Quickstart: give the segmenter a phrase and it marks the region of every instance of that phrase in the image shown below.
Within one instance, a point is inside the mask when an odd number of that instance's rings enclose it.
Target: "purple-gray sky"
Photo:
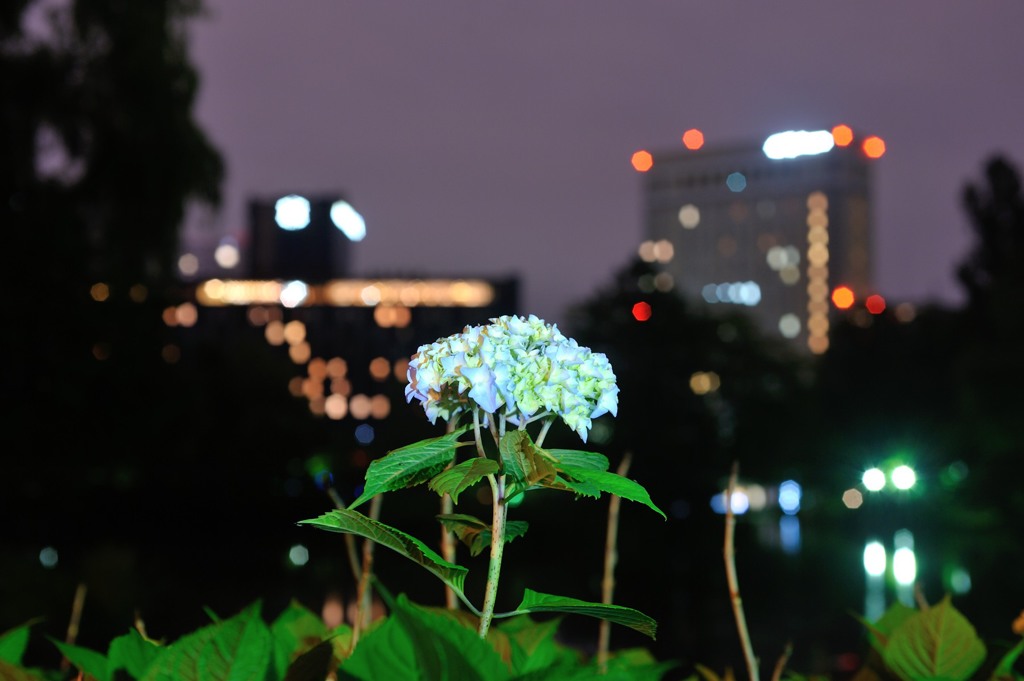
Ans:
[[[189,243],[208,244],[222,233],[243,234],[248,197],[288,191],[343,191],[367,220],[368,236],[354,247],[354,274],[520,275],[523,311],[560,323],[566,304],[586,298],[632,255],[642,238],[641,178],[629,164],[635,149],[677,149],[685,129],[702,128],[709,146],[760,139],[779,130],[828,128],[839,123],[885,138],[888,151],[875,167],[874,266],[876,288],[892,300],[956,302],[960,292],[951,272],[972,241],[959,198],[964,183],[981,179],[983,162],[997,151],[1024,167],[1024,4],[1016,0],[861,0],[857,2],[713,0],[205,0],[209,15],[191,23],[192,55],[202,77],[197,117],[229,165],[222,212],[188,225]]]

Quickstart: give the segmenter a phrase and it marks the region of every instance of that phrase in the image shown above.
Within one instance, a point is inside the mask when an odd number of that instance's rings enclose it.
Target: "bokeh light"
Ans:
[[[886,151],[886,146],[884,140],[876,136],[870,136],[863,141],[862,145],[862,149],[865,155],[869,158],[876,159],[882,157]]]
[[[747,178],[743,173],[737,172],[733,172],[726,177],[726,184],[729,190],[735,193],[741,192],[747,187]]]
[[[686,131],[682,137],[682,141],[685,147],[690,150],[696,150],[701,148],[704,143],[704,134],[698,129],[694,128]]]
[[[879,491],[884,488],[886,481],[885,474],[876,466],[865,471],[862,476],[862,482],[867,490],[872,491]]]
[[[871,541],[866,544],[863,555],[863,563],[865,571],[869,576],[879,577],[885,574],[887,562],[887,557],[885,548],[881,542],[877,541]]]
[[[644,322],[650,319],[652,315],[652,311],[651,307],[648,303],[641,301],[633,305],[632,310],[632,315],[637,321]]]
[[[848,309],[853,305],[855,298],[853,291],[848,286],[839,286],[833,290],[831,297],[833,304],[839,309],[843,310]]]
[[[901,465],[894,468],[890,475],[891,481],[896,488],[902,490],[907,490],[914,486],[916,482],[916,474],[910,466],[906,465]]]
[[[865,299],[865,306],[870,313],[875,315],[880,314],[886,309],[886,300],[880,295],[874,294]]]
[[[839,147],[847,147],[853,142],[853,132],[851,128],[843,123],[832,128],[832,134],[835,145]]]
[[[634,169],[639,172],[647,172],[653,165],[653,157],[647,150],[641,150],[636,152],[632,155],[631,162]]]

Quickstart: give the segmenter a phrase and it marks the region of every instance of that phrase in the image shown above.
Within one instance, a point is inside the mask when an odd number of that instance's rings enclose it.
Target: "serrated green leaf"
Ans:
[[[273,666],[278,679],[283,678],[290,665],[301,655],[317,645],[328,635],[328,631],[321,618],[297,601],[292,600],[284,610],[275,618],[270,627],[273,651]]]
[[[456,534],[459,540],[469,547],[471,555],[475,556],[480,554],[484,549],[489,547],[491,542],[491,525],[473,516],[462,514],[440,514],[435,517],[450,531]],[[517,538],[524,535],[528,529],[528,521],[506,521],[505,530],[505,544]]]
[[[422,681],[410,636],[394,617],[386,617],[374,630],[363,635],[351,655],[343,661],[339,669],[339,678],[343,681],[349,680],[370,681],[386,679],[396,681]]]
[[[521,615],[499,623],[497,628],[508,635],[513,644],[511,663],[513,671],[518,674],[525,674],[553,666],[565,660],[567,651],[555,640],[562,618],[558,617],[541,622],[536,622],[527,615]]]
[[[56,640],[51,638],[51,640],[65,658],[75,667],[86,674],[93,676],[99,681],[109,681],[108,659],[104,654],[90,649]]]
[[[606,620],[632,628],[654,639],[656,633],[657,623],[650,617],[636,610],[627,607],[582,601],[578,599],[541,593],[526,589],[522,601],[516,611],[522,614],[555,612],[586,615]]]
[[[442,681],[502,681],[510,677],[509,669],[489,644],[476,633],[452,618],[434,613],[411,603],[403,593],[396,600],[392,615],[407,632],[412,643],[417,665],[426,679]]]
[[[666,514],[654,504],[645,488],[634,481],[614,473],[589,469],[564,466],[562,470],[574,479],[582,483],[589,483],[594,485],[602,491],[616,495],[622,498],[644,504],[667,520]]]
[[[466,431],[467,427],[462,427],[442,436],[423,440],[391,451],[384,456],[371,462],[367,470],[363,492],[347,508],[353,509],[380,493],[402,489],[427,482],[447,467],[454,459],[456,448],[469,443],[458,443],[458,438]]]
[[[557,463],[558,467],[567,466],[602,471],[607,471],[610,465],[607,457],[599,453],[577,450],[555,448],[545,450]]]
[[[601,489],[596,485],[590,482],[574,480],[560,475],[556,475],[555,482],[545,485],[545,488],[563,491],[568,491],[574,493],[577,497],[582,496],[598,499],[601,495]]]
[[[205,681],[263,681],[270,666],[271,654],[271,637],[269,629],[260,616],[260,604],[258,601],[235,616],[218,624],[212,636],[200,652],[197,663],[198,676]]]
[[[8,662],[14,665],[20,665],[29,640],[31,623],[28,623],[9,630],[0,635],[0,660]]]
[[[491,459],[476,457],[462,462],[437,474],[428,482],[428,487],[440,495],[449,494],[454,503],[458,503],[458,495],[487,475],[495,474],[499,469],[498,463]]]
[[[863,624],[868,631],[870,645],[881,654],[884,650],[892,631],[908,618],[916,614],[917,610],[897,601],[887,609],[876,622],[870,622],[858,614],[854,614],[855,618]]]
[[[464,567],[447,562],[436,553],[419,540],[397,529],[376,521],[349,508],[333,510],[317,518],[300,521],[300,524],[309,524],[324,530],[355,534],[372,540],[397,552],[428,570],[457,592],[463,593],[465,576],[468,570]]]
[[[213,636],[220,624],[210,624],[184,636],[165,648],[149,667],[140,681],[199,681],[198,670],[198,659],[203,648]]]
[[[556,473],[554,460],[534,444],[529,434],[524,430],[513,430],[505,433],[499,443],[499,450],[503,465],[511,487],[509,498],[532,486],[554,481]]]
[[[126,634],[113,639],[108,648],[108,671],[112,677],[117,670],[123,669],[136,679],[142,677],[146,670],[162,652],[162,648],[142,636],[134,627]]]
[[[44,681],[43,678],[15,664],[9,662],[4,659],[0,659],[0,681]]]
[[[956,610],[947,595],[941,602],[906,619],[893,631],[884,650],[883,659],[887,667],[905,681],[921,681],[927,679],[942,679],[952,681],[963,681],[969,678],[985,659],[986,653],[985,645],[977,636],[974,628],[963,615]]]

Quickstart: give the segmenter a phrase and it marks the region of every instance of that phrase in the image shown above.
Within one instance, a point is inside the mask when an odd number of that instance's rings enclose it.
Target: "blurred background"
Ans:
[[[404,398],[405,367],[416,347],[501,314],[536,314],[610,359],[622,387],[619,416],[597,419],[587,447],[622,461],[670,518],[629,503],[622,510],[616,600],[659,621],[658,641],[616,628],[612,646],[646,645],[681,668],[741,666],[722,562],[723,492],[733,462],[740,466],[736,560],[756,652],[770,662],[792,641],[794,670],[845,677],[868,650],[859,618],[875,619],[889,604],[950,595],[987,641],[1004,642],[1021,607],[1024,431],[1019,416],[1024,310],[1024,205],[1021,193],[1021,5],[867,1],[845,9],[799,0],[768,8],[727,1],[696,8],[650,2],[400,3],[191,1],[15,0],[0,8],[0,215],[6,319],[0,337],[0,631],[40,616],[46,633],[63,638],[79,586],[85,587],[78,642],[98,649],[141,617],[152,636],[172,638],[261,598],[269,616],[295,598],[314,610],[354,592],[341,537],[295,524],[356,496],[367,464],[391,449],[441,432]],[[533,527],[507,551],[500,607],[514,608],[524,587],[599,601],[607,500],[577,500],[551,492],[532,494],[513,512]],[[412,490],[387,496],[380,519],[427,541],[435,534],[436,494]],[[392,553],[378,552],[377,570],[391,589],[440,605],[444,593],[430,575]],[[568,618],[565,639],[585,648],[597,644],[597,621]],[[469,594],[482,593],[485,563],[467,555]],[[579,448],[576,435],[556,427],[548,444]],[[486,514],[484,502],[469,496],[458,510]]]

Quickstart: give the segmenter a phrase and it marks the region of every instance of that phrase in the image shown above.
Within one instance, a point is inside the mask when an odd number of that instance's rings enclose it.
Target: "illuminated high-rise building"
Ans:
[[[249,201],[251,239],[249,276],[256,278],[278,278],[317,282],[347,275],[350,243],[359,241],[365,236],[366,226],[362,216],[338,194],[306,196],[302,194],[293,193],[269,198],[256,198]]]
[[[640,246],[640,257],[659,266],[660,273],[653,284],[663,289],[670,288],[710,306],[742,306],[768,333],[790,339],[818,354],[827,350],[833,290],[846,286],[858,302],[873,292],[870,253],[871,237],[870,210],[871,160],[885,152],[882,141],[877,137],[855,140],[844,125],[832,131],[782,133],[762,143],[719,148],[685,148],[652,155],[652,165],[644,174],[646,240]]]

